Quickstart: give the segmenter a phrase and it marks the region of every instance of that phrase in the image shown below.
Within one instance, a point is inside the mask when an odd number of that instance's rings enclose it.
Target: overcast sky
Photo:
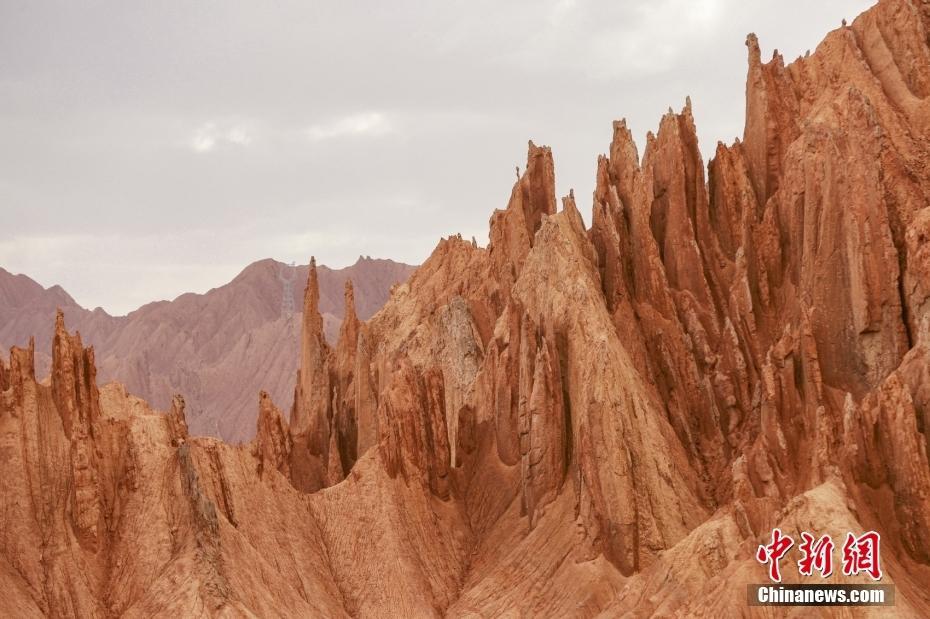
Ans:
[[[121,314],[147,302],[222,285],[253,260],[269,257],[306,264],[311,254],[334,268],[352,264],[360,253],[420,264],[442,236],[459,232],[484,244],[491,210],[506,206],[517,165],[524,166],[528,138],[553,147],[559,195],[574,187],[584,216],[589,218],[596,157],[609,146],[612,120],[626,117],[640,146],[670,105],[678,111],[690,94],[703,154],[743,133],[747,32],[758,33],[766,60],[776,47],[790,60],[816,46],[825,34],[872,4],[864,1],[652,0],[502,2],[498,0],[426,2],[169,2],[0,0],[0,267],[27,274],[44,285],[60,284],[84,306]]]

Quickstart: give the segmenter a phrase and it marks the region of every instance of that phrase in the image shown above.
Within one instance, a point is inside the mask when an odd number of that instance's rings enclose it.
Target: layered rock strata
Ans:
[[[182,399],[160,415],[116,385],[96,388],[93,352],[56,323],[51,383],[36,382],[33,348],[14,348],[0,368],[0,438],[5,467],[0,482],[0,572],[6,613],[19,616],[288,615],[337,616],[788,616],[790,609],[746,607],[746,585],[765,581],[754,551],[777,528],[833,535],[879,530],[885,582],[897,585],[895,615],[917,617],[930,615],[930,474],[927,427],[930,408],[929,251],[930,10],[906,0],[883,0],[852,23],[830,33],[814,53],[787,65],[778,54],[765,64],[751,35],[744,139],[718,148],[705,173],[690,105],[664,116],[640,157],[625,122],[615,122],[609,152],[598,160],[591,226],[586,227],[571,193],[557,206],[552,152],[530,143],[527,164],[505,209],[493,213],[487,249],[455,236],[441,240],[432,255],[368,322],[356,320],[352,287],[345,288],[346,319],[334,348],[323,338],[317,271],[311,265],[305,293],[299,368],[290,424],[266,394],[260,395],[257,436],[250,446],[188,436]],[[872,582],[835,573],[831,582]]]

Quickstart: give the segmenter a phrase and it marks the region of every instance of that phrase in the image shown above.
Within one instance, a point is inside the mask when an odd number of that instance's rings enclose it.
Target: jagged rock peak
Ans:
[[[291,448],[291,440],[287,423],[267,392],[262,390],[259,395],[259,414],[257,422],[257,430],[252,452],[257,460],[257,472],[262,476],[266,475],[268,471],[277,470],[286,477],[290,476],[289,459]]]
[[[357,319],[356,315],[354,297],[354,287],[351,279],[346,279],[344,287],[345,316]]]
[[[76,431],[83,433],[92,431],[92,422],[98,418],[100,414],[98,389],[96,383],[96,371],[93,347],[84,348],[79,333],[71,335],[66,330],[63,311],[59,307],[56,316],[52,354],[51,389],[66,433],[70,437]]]
[[[15,346],[11,348],[10,355],[10,372],[9,383],[15,388],[17,385],[21,387],[24,380],[35,381],[35,341],[33,337],[30,337],[28,347],[22,348]]]
[[[5,362],[1,357],[0,360],[0,393],[8,389],[10,385],[9,381],[9,377],[10,371]]]
[[[290,424],[290,431],[294,445],[291,455],[293,460],[291,470],[298,489],[315,490],[324,485],[327,454],[329,447],[332,415],[331,404],[330,349],[324,338],[322,317],[319,311],[319,290],[315,258],[311,258],[305,295],[301,340],[301,354]]]
[[[758,64],[761,64],[761,51],[757,35],[751,32],[747,34],[745,44],[748,49],[750,66]]]
[[[490,242],[488,248],[493,266],[494,274],[505,289],[515,280],[529,251],[533,245],[535,236],[541,225],[543,218],[556,213],[555,175],[551,149],[546,146],[537,146],[529,140],[526,169],[514,184],[509,203],[505,211],[497,210],[492,216],[490,224]]]
[[[172,397],[171,407],[166,417],[170,436],[173,442],[180,443],[186,440],[189,436],[189,432],[185,412],[186,405],[183,396],[177,394]]]
[[[345,308],[343,321],[340,327],[339,344],[336,349],[350,351],[354,356],[354,349],[356,345],[359,325],[359,320],[356,313],[354,297],[354,288],[351,279],[346,279],[344,287],[344,304]]]
[[[309,263],[308,278],[304,295],[304,305],[303,310],[305,331],[311,333],[318,331],[322,332],[322,318],[320,314],[319,307],[320,295],[317,268],[315,257],[312,256]]]
[[[556,214],[550,151],[530,145],[525,173],[518,175],[507,209],[494,213],[488,251],[451,236],[373,318],[329,351],[314,321],[320,311],[313,268],[308,278],[300,367],[290,428],[265,393],[259,395],[258,435],[251,452],[210,439],[191,438],[172,447],[159,419],[126,419],[139,400],[106,392],[117,413],[95,423],[99,435],[66,437],[48,386],[21,379],[32,351],[15,351],[10,370],[15,392],[0,395],[3,430],[2,537],[0,614],[34,616],[186,616],[192,614],[330,616],[725,616],[747,614],[744,583],[766,579],[754,551],[774,530],[833,535],[879,530],[886,582],[894,582],[897,615],[930,617],[930,470],[926,432],[930,424],[930,222],[927,126],[930,91],[929,11],[905,0],[879,0],[878,5],[795,67],[754,60],[751,36],[746,140],[717,150],[706,184],[689,102],[648,137],[641,162],[624,122],[615,123],[610,156],[599,158],[592,230],[584,230],[571,193]],[[79,345],[61,334],[61,369]],[[871,577],[836,574],[831,582],[868,583]],[[794,572],[795,547],[781,566]]]
[[[524,212],[531,241],[533,236],[538,229],[543,215],[553,215],[556,211],[555,177],[552,153],[550,146],[537,146],[529,140],[526,171],[521,178],[521,188],[525,197],[523,204]]]

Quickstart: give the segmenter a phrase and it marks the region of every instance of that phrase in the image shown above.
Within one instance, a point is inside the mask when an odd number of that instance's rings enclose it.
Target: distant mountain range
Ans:
[[[229,441],[244,441],[254,436],[260,390],[265,390],[280,404],[293,400],[304,289],[307,279],[307,265],[291,266],[268,258],[249,265],[229,283],[202,294],[186,293],[171,301],[152,302],[125,316],[115,318],[100,308],[92,311],[82,307],[60,286],[44,287],[25,275],[14,275],[0,267],[0,350],[26,345],[33,335],[36,343],[36,370],[39,377],[46,377],[50,367],[55,311],[61,307],[70,326],[80,332],[85,343],[95,348],[100,383],[118,381],[159,409],[168,409],[173,393],[184,395],[191,433],[216,436]],[[321,310],[326,338],[334,343],[343,315],[343,290],[346,279],[353,280],[356,310],[360,319],[368,319],[386,302],[392,286],[406,280],[415,267],[389,260],[360,257],[354,265],[339,270],[318,266]]]
[[[747,37],[746,127],[741,140],[718,146],[705,167],[689,98],[680,113],[668,112],[640,150],[624,120],[613,123],[608,154],[598,158],[588,227],[572,192],[557,200],[553,152],[532,142],[505,209],[491,213],[486,247],[454,235],[441,240],[420,268],[367,259],[341,272],[262,261],[217,290],[144,307],[123,319],[80,309],[60,288],[42,289],[25,278],[0,278],[3,343],[31,334],[55,352],[49,381],[36,380],[34,350],[16,347],[0,364],[0,617],[278,617],[377,618],[573,617],[930,617],[930,3],[880,0],[871,10],[828,34],[814,52],[787,65],[780,54],[764,63],[756,35]],[[889,602],[889,608],[759,608],[817,592],[829,597]],[[117,384],[97,385],[116,377],[166,411],[161,415]],[[255,440],[244,446],[189,434],[202,432]],[[344,304],[347,308],[334,345],[334,326]],[[457,183],[483,182],[461,171]]]

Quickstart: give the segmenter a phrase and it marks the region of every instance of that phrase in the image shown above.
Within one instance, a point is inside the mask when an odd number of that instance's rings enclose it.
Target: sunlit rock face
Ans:
[[[343,288],[345,319],[333,344],[326,339],[318,270],[313,262],[306,275],[299,350],[292,357],[293,402],[257,393],[257,431],[250,445],[190,436],[182,397],[160,414],[116,383],[97,388],[94,353],[58,319],[54,324],[51,381],[36,382],[33,347],[15,348],[0,365],[0,445],[4,466],[0,482],[1,611],[10,616],[699,616],[747,615],[745,586],[767,578],[754,553],[776,528],[842,537],[848,532],[880,531],[884,583],[895,583],[897,616],[930,616],[930,465],[927,460],[930,405],[930,141],[930,9],[904,0],[883,0],[849,25],[830,33],[813,54],[786,65],[780,55],[763,64],[755,36],[748,37],[747,119],[743,140],[718,147],[705,169],[690,105],[665,115],[640,155],[624,122],[615,122],[607,154],[598,159],[590,229],[586,227],[572,194],[557,202],[552,152],[533,143],[507,207],[492,214],[487,248],[454,236],[440,241],[430,258],[366,321],[356,314],[357,286]],[[830,581],[858,582],[837,572]]]

